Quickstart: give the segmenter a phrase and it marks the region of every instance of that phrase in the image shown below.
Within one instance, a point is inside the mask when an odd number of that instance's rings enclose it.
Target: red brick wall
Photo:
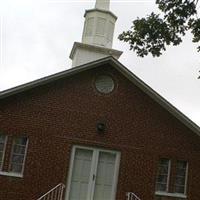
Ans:
[[[120,169],[117,190],[117,200],[125,200],[125,193],[129,191],[133,191],[143,200],[151,200],[155,199],[155,179],[157,168],[159,158],[168,158],[174,160],[181,159],[189,161],[189,174],[187,191],[188,199],[193,200],[200,200],[200,137],[196,135],[139,89],[131,83],[112,67],[108,66],[101,66],[101,67],[51,83],[47,85],[38,87],[17,95],[12,96],[0,101],[0,131],[12,137],[16,135],[26,135],[29,139],[29,143],[23,179],[5,176],[0,176],[0,200],[34,200],[60,182],[66,183],[67,179],[71,148],[75,144],[94,146],[121,151],[121,156]],[[117,85],[114,91],[108,95],[102,95],[95,90],[94,83],[95,75],[108,73],[112,75]],[[102,135],[97,134],[96,125],[97,121],[104,121],[107,127],[106,132]]]

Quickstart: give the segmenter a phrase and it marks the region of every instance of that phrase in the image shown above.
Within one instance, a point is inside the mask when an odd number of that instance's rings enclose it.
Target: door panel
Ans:
[[[91,167],[92,161],[92,157],[93,151],[91,150],[80,149],[76,149],[74,160],[74,161],[71,184],[69,200],[88,200],[87,198],[89,181],[90,177]]]
[[[94,200],[111,200],[112,198],[112,192],[114,176],[115,166],[116,154],[104,152],[100,152],[98,161],[96,178],[95,185],[94,196]]]

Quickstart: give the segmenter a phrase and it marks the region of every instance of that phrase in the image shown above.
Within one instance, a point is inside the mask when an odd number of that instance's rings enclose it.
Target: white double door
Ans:
[[[68,183],[68,188],[66,196],[66,200],[114,200],[116,191],[117,179],[119,167],[120,153],[115,151],[109,151],[100,149],[80,147],[74,147],[73,149],[71,162],[70,173]]]

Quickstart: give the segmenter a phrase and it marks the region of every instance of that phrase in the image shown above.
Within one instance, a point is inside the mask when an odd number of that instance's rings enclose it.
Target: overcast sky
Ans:
[[[67,69],[71,68],[71,63],[69,56],[74,41],[81,41],[84,19],[83,15],[86,9],[94,8],[95,1],[75,0],[33,0],[0,0],[0,91]],[[200,55],[196,51],[196,46],[192,44],[190,34],[184,39],[184,43],[178,47],[171,47],[159,58],[153,58],[149,56],[145,58],[140,58],[130,51],[128,45],[117,40],[117,37],[122,31],[131,28],[131,21],[136,18],[144,16],[153,11],[158,11],[153,0],[113,0],[111,3],[111,10],[118,16],[118,20],[116,24],[113,48],[120,50],[124,52],[119,61],[121,62],[134,73],[186,115],[200,126],[200,80],[197,79],[200,68]]]

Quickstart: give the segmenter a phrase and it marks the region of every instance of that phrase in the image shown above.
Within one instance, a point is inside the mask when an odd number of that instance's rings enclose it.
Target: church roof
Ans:
[[[19,86],[0,92],[0,100],[13,95],[16,94],[26,91],[35,87],[41,86],[60,79],[63,78],[71,76],[76,74],[90,69],[95,68],[104,64],[109,64],[112,66],[143,91],[159,104],[183,123],[194,132],[198,135],[200,136],[200,127],[197,125],[180,111],[150,87],[146,84],[134,74],[126,68],[126,67],[113,57],[110,56],[105,58],[94,61],[80,66],[75,67],[65,71],[48,76],[28,83]]]

